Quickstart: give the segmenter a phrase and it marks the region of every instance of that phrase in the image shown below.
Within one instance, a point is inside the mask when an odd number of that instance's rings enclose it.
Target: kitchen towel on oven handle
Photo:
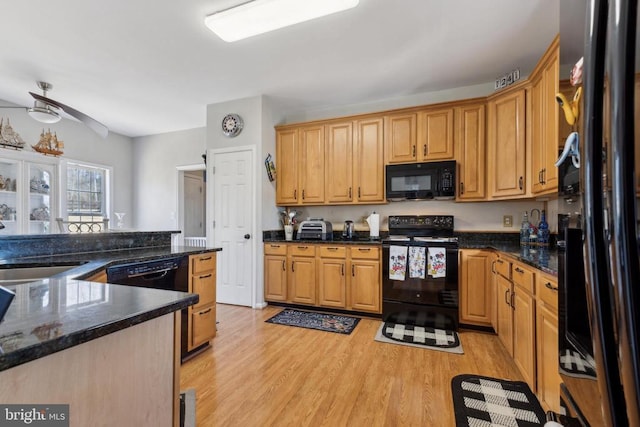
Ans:
[[[418,278],[425,279],[426,261],[426,252],[424,247],[416,246],[410,246],[409,249],[409,256],[408,260],[409,264],[409,278]]]
[[[393,280],[397,280],[404,281],[406,276],[407,254],[408,246],[390,246],[389,253],[389,279]]]
[[[428,274],[435,278],[446,277],[446,249],[441,247],[428,247]]]

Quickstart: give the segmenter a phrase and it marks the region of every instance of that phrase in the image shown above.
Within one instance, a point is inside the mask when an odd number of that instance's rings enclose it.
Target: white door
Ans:
[[[208,169],[213,185],[207,186],[213,188],[213,197],[207,197],[213,205],[213,246],[223,248],[217,255],[217,302],[237,305],[252,306],[254,263],[254,205],[253,201],[254,193],[254,150],[250,148],[232,150],[210,150],[207,157],[212,160],[212,165]]]

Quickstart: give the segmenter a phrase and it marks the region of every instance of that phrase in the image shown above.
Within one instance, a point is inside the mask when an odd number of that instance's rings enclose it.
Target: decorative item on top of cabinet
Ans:
[[[445,160],[454,159],[454,108],[441,108],[439,109],[428,109],[418,113],[417,152],[417,161]]]
[[[189,292],[195,293],[199,294],[199,302],[188,308],[188,333],[187,350],[191,351],[207,343],[216,336],[216,252],[210,252],[201,254],[189,256]]]
[[[530,76],[531,84],[531,116],[532,124],[528,126],[531,130],[531,192],[536,195],[548,194],[557,192],[558,184],[558,169],[554,166],[558,156],[559,136],[559,111],[556,96],[559,90],[559,38],[557,35]]]
[[[489,198],[495,199],[506,198],[511,199],[525,197],[527,193],[526,182],[526,132],[525,123],[526,117],[525,104],[526,96],[524,82],[515,85],[510,88],[491,97],[488,102],[487,122],[488,152],[487,166],[488,176]]]
[[[491,264],[493,251],[476,249],[460,249],[460,323],[479,326],[491,326],[491,312],[492,306],[491,297],[492,293],[491,284]]]
[[[486,160],[485,137],[485,101],[474,104],[466,105],[455,108],[455,156],[459,167],[458,178],[458,188],[457,201],[486,199],[486,171],[485,164]]]

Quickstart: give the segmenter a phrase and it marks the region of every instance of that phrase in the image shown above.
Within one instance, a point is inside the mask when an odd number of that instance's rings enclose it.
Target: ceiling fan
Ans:
[[[34,106],[26,108],[28,114],[36,120],[45,123],[57,123],[61,118],[59,110],[78,120],[104,138],[108,135],[108,128],[101,123],[87,115],[73,108],[62,103],[47,97],[47,92],[51,90],[53,86],[46,82],[38,81],[36,85],[43,91],[42,95],[31,92],[28,93],[34,98]],[[15,107],[3,107],[6,108],[17,108]]]

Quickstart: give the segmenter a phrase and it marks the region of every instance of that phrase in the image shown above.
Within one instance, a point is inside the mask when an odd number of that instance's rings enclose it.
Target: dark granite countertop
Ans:
[[[67,277],[77,279],[83,279],[92,275],[101,270],[111,266],[124,263],[148,261],[172,256],[197,254],[201,253],[221,251],[221,248],[209,248],[182,246],[162,246],[158,247],[150,247],[110,250],[98,252],[73,253],[65,254],[10,258],[0,259],[0,269],[13,268],[59,266],[77,266],[53,277]]]
[[[525,246],[521,246],[519,242],[513,243],[501,241],[490,242],[489,240],[481,243],[467,243],[459,247],[462,249],[492,249],[512,257],[526,264],[552,275],[557,276],[558,272],[558,253],[556,248]]]
[[[199,295],[173,291],[152,289],[122,285],[96,283],[81,280],[110,266],[133,262],[140,262],[169,257],[219,251],[219,248],[161,246],[54,255],[8,258],[0,260],[0,269],[70,265],[78,265],[68,270],[46,279],[29,283],[7,286],[17,294],[0,326],[0,371],[100,337],[171,312],[177,311],[197,303]]]
[[[0,326],[0,371],[16,366],[132,326],[143,322],[187,307],[198,302],[198,295],[181,292],[91,282],[62,278],[60,279],[47,279],[31,283],[7,286],[17,294]]]

